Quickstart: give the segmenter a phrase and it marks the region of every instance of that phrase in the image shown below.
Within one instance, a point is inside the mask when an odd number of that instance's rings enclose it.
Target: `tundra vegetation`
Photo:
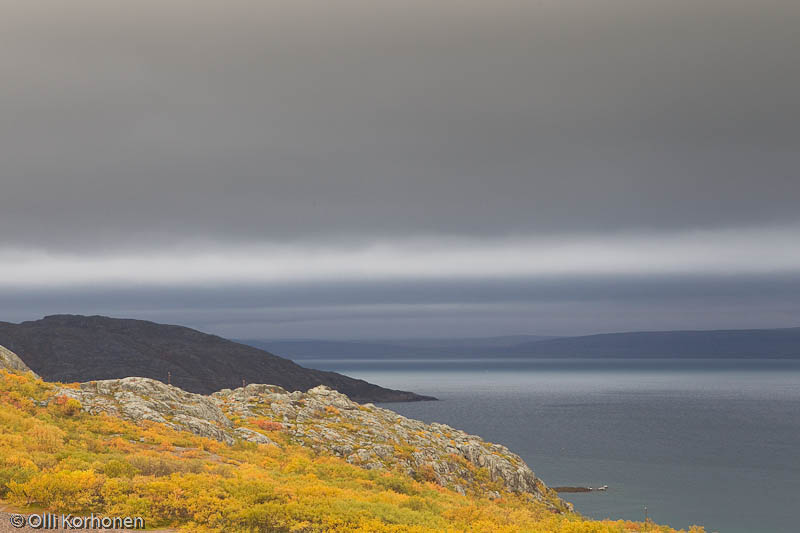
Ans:
[[[186,431],[170,421],[130,420],[104,412],[89,413],[80,401],[79,384],[46,383],[30,373],[0,370],[0,500],[22,509],[44,509],[56,512],[143,517],[149,527],[169,527],[190,531],[345,532],[492,532],[570,533],[677,532],[666,526],[625,521],[594,521],[583,518],[546,490],[540,499],[504,488],[482,474],[479,466],[454,457],[463,469],[474,472],[473,482],[455,490],[437,482],[437,472],[404,468],[400,461],[391,461],[372,469],[332,452],[325,446],[310,446],[307,439],[297,438],[283,418],[249,417],[247,410],[226,410],[232,432],[243,438],[217,439]],[[338,432],[360,431],[359,427],[339,421],[340,407],[331,407],[307,424],[331,423]],[[399,458],[417,453],[415,440],[396,446]],[[231,402],[231,393],[219,401],[223,407]],[[704,529],[694,526],[689,532],[700,533]]]

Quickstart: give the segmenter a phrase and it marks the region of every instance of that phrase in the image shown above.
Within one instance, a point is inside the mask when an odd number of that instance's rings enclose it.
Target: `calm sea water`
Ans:
[[[652,519],[681,528],[694,524],[704,525],[710,533],[797,533],[800,529],[800,361],[561,360],[494,360],[489,362],[470,360],[306,360],[297,360],[305,366],[338,371],[388,387],[437,396],[442,401],[382,405],[408,417],[447,424],[505,445],[520,455],[548,485],[609,485],[608,492],[564,495],[584,516],[643,520],[645,505]]]

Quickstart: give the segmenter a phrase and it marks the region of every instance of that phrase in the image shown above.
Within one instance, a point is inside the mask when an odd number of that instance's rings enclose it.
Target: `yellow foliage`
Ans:
[[[80,402],[76,399],[68,397],[64,395],[59,395],[53,400],[52,405],[55,412],[63,416],[74,416],[81,412],[82,406]]]
[[[39,473],[26,482],[20,483],[13,481],[8,483],[10,497],[17,501],[23,501],[27,506],[34,503],[44,505],[56,511],[80,510],[88,510],[94,508],[99,501],[99,490],[102,485],[102,478],[91,471],[57,471],[49,473]]]
[[[27,437],[31,439],[34,449],[45,452],[56,452],[64,443],[65,432],[56,426],[43,423],[37,421],[27,432]]]
[[[148,422],[138,425],[105,415],[81,413],[80,405],[54,396],[55,388],[34,378],[0,371],[0,496],[16,504],[61,512],[141,516],[151,528],[165,526],[194,532],[233,531],[277,531],[315,533],[439,533],[443,532],[502,533],[631,533],[644,530],[641,523],[617,521],[590,521],[574,514],[554,514],[540,504],[509,493],[494,501],[474,496],[463,496],[430,482],[435,472],[422,470],[417,481],[400,472],[366,471],[334,456],[320,455],[293,443],[280,422],[264,419],[251,419],[246,422],[281,439],[281,447],[244,443],[232,446]],[[407,444],[397,444],[397,453],[409,456],[416,450]],[[675,533],[671,528],[649,525],[650,532]],[[339,412],[330,407],[324,414],[334,416]],[[693,528],[690,533],[701,533],[703,529]]]
[[[266,431],[279,431],[283,429],[283,425],[279,422],[263,419],[253,419],[251,422],[259,428]]]

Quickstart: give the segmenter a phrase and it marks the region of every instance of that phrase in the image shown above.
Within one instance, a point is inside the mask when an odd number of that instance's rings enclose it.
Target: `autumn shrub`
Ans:
[[[65,432],[56,426],[36,421],[26,432],[26,435],[30,440],[35,450],[46,452],[56,452],[64,443]]]
[[[96,508],[99,501],[100,488],[104,479],[91,471],[57,471],[55,472],[41,472],[34,475],[27,481],[10,481],[7,485],[9,494],[15,501],[23,501],[27,505],[36,504],[60,512],[77,512]]]
[[[65,416],[74,416],[81,412],[82,406],[79,400],[63,395],[59,395],[52,401],[51,406],[56,413]]]
[[[134,466],[128,462],[120,460],[111,460],[103,465],[102,470],[107,477],[114,478],[124,477],[131,478],[140,471]]]
[[[0,498],[6,498],[9,491],[9,483],[13,481],[22,484],[27,483],[36,473],[35,469],[18,466],[8,466],[4,467],[0,467]]]
[[[393,491],[402,494],[410,495],[411,494],[419,494],[418,490],[414,485],[412,481],[408,478],[394,475],[385,475],[378,477],[375,481],[376,485],[385,489]]]
[[[133,468],[136,473],[146,476],[163,477],[176,473],[193,472],[198,472],[202,470],[202,463],[195,460],[183,460],[170,456],[155,454],[139,454],[130,456],[127,460],[129,465]]]
[[[263,419],[258,419],[253,422],[258,428],[267,431],[279,431],[283,429],[283,425],[279,422]]]
[[[436,480],[436,473],[433,468],[430,464],[422,464],[417,470],[414,475],[415,479],[422,481],[432,482]]]

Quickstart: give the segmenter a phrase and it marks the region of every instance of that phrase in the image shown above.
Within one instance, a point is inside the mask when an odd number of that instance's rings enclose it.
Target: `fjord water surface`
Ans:
[[[709,533],[795,533],[799,530],[800,476],[800,361],[756,360],[453,360],[305,360],[297,360],[305,366],[341,372],[387,387],[408,390],[438,397],[438,402],[396,403],[381,405],[403,415],[429,422],[441,422],[505,445],[521,456],[548,485],[610,486],[607,492],[561,495],[576,505],[576,510],[589,517],[643,520],[645,505],[653,520],[684,529],[692,524],[704,525]]]

